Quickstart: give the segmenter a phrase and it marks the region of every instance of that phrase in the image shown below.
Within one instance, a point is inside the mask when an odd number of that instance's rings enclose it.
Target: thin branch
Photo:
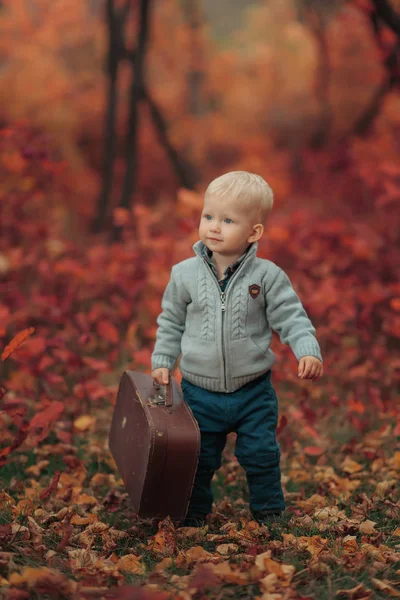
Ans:
[[[146,86],[144,86],[143,93],[144,98],[147,102],[161,145],[165,148],[167,155],[174,169],[176,175],[182,186],[188,189],[194,189],[198,176],[193,166],[179,154],[170,141],[167,132],[167,126],[164,117],[154,101],[149,94]]]

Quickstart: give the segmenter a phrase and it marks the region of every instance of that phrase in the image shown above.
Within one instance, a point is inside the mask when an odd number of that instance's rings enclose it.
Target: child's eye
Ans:
[[[209,215],[204,215],[204,217],[208,220],[212,219],[211,218],[211,216]]]
[[[227,221],[228,223],[228,221],[232,223],[232,219],[228,218],[226,218],[225,221]]]

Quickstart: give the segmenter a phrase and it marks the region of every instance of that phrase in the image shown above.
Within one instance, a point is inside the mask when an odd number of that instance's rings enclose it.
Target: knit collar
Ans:
[[[201,258],[203,258],[203,254],[206,250],[206,247],[204,243],[200,240],[198,240],[192,247],[192,248],[197,255]],[[257,252],[258,246],[258,242],[255,242],[251,243],[250,248],[246,251],[246,255],[243,260],[250,260],[250,257],[254,258]]]

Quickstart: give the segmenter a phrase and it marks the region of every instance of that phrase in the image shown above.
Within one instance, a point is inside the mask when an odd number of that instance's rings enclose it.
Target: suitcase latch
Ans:
[[[161,386],[156,381],[152,381],[156,390],[154,396],[150,396],[148,399],[148,405],[153,406],[163,405],[168,406],[168,384],[164,385],[161,390]]]

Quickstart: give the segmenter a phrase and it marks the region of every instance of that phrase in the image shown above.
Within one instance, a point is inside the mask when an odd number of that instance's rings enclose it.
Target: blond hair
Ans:
[[[259,175],[244,171],[233,171],[225,174],[213,180],[208,186],[205,192],[205,198],[212,196],[219,198],[225,198],[227,197],[242,208],[253,209],[258,221],[264,222],[271,210],[273,205],[273,193],[272,189],[266,181]]]

